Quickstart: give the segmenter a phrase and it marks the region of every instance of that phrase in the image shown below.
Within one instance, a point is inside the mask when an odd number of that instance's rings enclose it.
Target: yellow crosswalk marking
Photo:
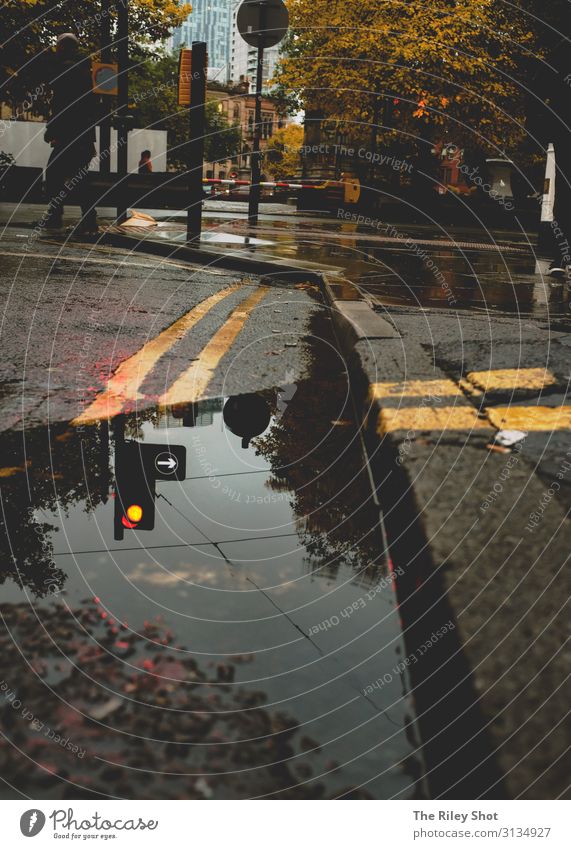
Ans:
[[[100,394],[86,410],[73,420],[74,425],[85,424],[114,416],[122,412],[126,402],[140,399],[139,387],[161,357],[218,303],[241,287],[239,283],[219,291],[205,299],[153,339],[148,342],[135,354],[122,363],[108,382],[106,390]]]
[[[463,394],[457,384],[453,381],[449,379],[435,379],[433,380],[407,380],[400,382],[379,382],[370,384],[370,398],[374,399],[378,399],[390,397],[433,397],[456,396]]]
[[[471,406],[436,407],[418,407],[394,409],[386,408],[379,413],[377,424],[377,434],[382,435],[399,430],[410,431],[436,431],[455,430],[492,429],[491,423],[479,417],[477,410]]]
[[[370,385],[369,394],[370,401],[395,398],[421,398],[427,400],[416,407],[384,408],[380,411],[377,422],[377,432],[381,435],[396,431],[442,431],[457,430],[510,429],[528,431],[547,431],[571,429],[571,406],[548,407],[544,406],[515,406],[487,407],[480,413],[476,408],[469,405],[439,406],[431,405],[430,400],[467,394],[478,396],[488,390],[532,389],[537,390],[556,383],[556,379],[549,370],[542,368],[508,369],[471,372],[457,384],[450,379],[416,380],[398,382],[378,382]]]
[[[169,406],[182,403],[192,403],[200,400],[212,377],[214,372],[220,361],[229,349],[242,329],[252,310],[271,289],[266,286],[260,286],[236,309],[225,323],[215,334],[203,349],[198,358],[191,365],[159,399],[159,403],[163,406]]]
[[[486,409],[486,414],[494,426],[499,429],[513,429],[525,431],[547,431],[571,429],[571,406],[548,407],[544,406],[510,406],[508,407],[495,407]]]
[[[544,368],[522,368],[520,369],[505,369],[481,371],[474,371],[467,374],[467,378],[472,384],[485,391],[495,390],[540,389],[557,382],[555,378],[550,371]]]

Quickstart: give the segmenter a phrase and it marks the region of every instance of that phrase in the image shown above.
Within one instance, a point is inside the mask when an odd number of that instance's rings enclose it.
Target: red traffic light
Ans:
[[[126,515],[122,517],[122,523],[124,527],[131,529],[136,528],[143,516],[143,508],[137,504],[130,504],[126,511]]]

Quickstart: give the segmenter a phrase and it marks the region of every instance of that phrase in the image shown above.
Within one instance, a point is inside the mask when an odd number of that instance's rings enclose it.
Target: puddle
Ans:
[[[70,798],[87,794],[137,798],[356,797],[419,797],[421,765],[406,682],[395,668],[404,657],[398,610],[349,399],[342,361],[332,368],[330,343],[318,335],[311,348],[312,378],[260,393],[213,399],[197,404],[152,410],[87,427],[59,426],[3,436],[4,457],[11,457],[9,472],[0,482],[7,534],[3,541],[0,713],[9,743],[0,744],[14,790],[38,798]]]
[[[493,241],[491,235],[476,231],[459,236],[458,246],[445,247],[441,242],[454,239],[446,233],[428,232],[409,236],[407,227],[389,229],[388,234],[394,232],[392,245],[382,244],[379,239],[388,238],[385,226],[378,231],[364,232],[351,223],[311,219],[307,221],[262,221],[257,231],[262,237],[272,239],[271,253],[277,257],[323,265],[340,272],[380,304],[398,306],[501,312],[543,318],[569,314],[568,296],[561,281],[555,281],[547,275],[549,262],[537,259],[524,243],[507,250],[502,248],[502,235],[497,235],[498,249],[485,249],[476,243]],[[213,233],[217,227],[229,229],[224,219],[211,215],[207,223]],[[246,229],[246,222],[237,218],[233,226],[239,231]],[[437,240],[433,246],[429,243],[432,238]]]

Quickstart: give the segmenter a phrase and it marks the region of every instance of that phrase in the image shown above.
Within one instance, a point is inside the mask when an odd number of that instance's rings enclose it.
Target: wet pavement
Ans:
[[[538,258],[531,244],[526,244],[521,234],[516,242],[513,234],[461,233],[403,225],[383,224],[379,231],[349,222],[286,219],[282,221],[265,220],[256,230],[256,236],[274,243],[255,252],[295,258],[297,262],[307,261],[346,276],[377,304],[418,307],[498,312],[542,318],[569,314],[568,294],[560,281],[554,281],[547,275],[548,263]],[[247,233],[246,222],[220,220],[209,217],[209,236],[215,230]]]
[[[204,220],[203,246],[239,257],[278,261],[348,277],[373,303],[383,306],[403,306],[499,313],[545,318],[569,315],[569,292],[562,280],[555,280],[547,274],[549,263],[537,256],[534,246],[536,235],[513,231],[496,233],[473,229],[450,230],[445,228],[379,222],[375,228],[353,222],[306,215],[279,214],[274,209],[263,216],[255,229],[249,228],[244,213],[234,210],[223,213],[212,202]],[[159,225],[145,237],[184,243],[186,237],[182,215],[155,211]]]
[[[509,233],[499,246],[420,228],[380,236],[347,223],[268,211],[252,239],[240,214],[228,205],[225,211],[207,210],[204,250],[297,265],[302,282],[278,282],[139,252],[35,238],[29,221],[5,228],[2,237],[4,283],[3,366],[0,370],[1,498],[5,528],[1,571],[0,717],[6,732],[0,750],[10,780],[7,795],[64,798],[104,795],[131,798],[249,798],[258,796],[412,798],[427,796],[425,773],[435,793],[450,792],[465,770],[456,736],[447,734],[451,761],[437,762],[430,729],[423,734],[425,768],[417,732],[427,714],[449,722],[438,703],[449,682],[434,690],[431,673],[453,657],[468,616],[421,664],[406,668],[434,629],[446,628],[451,609],[423,612],[421,633],[410,633],[406,594],[397,607],[393,566],[349,394],[348,376],[319,287],[302,276],[305,269],[334,272],[337,297],[350,297],[349,277],[393,326],[394,339],[364,339],[353,348],[370,383],[411,375],[431,379],[435,368],[458,385],[473,416],[480,405],[534,406],[543,417],[567,402],[569,325],[562,287],[535,273],[533,252]],[[459,468],[454,459],[422,465],[418,492],[426,493],[438,531],[471,491],[473,470],[493,455],[483,436]],[[552,509],[568,506],[568,426],[528,434],[510,479],[533,465],[542,487],[563,476]],[[541,389],[467,392],[465,375],[489,369],[501,374],[542,371]],[[404,453],[465,450],[462,434],[441,432],[410,442]],[[183,223],[161,221],[152,238],[184,242]],[[408,523],[416,508],[401,516],[394,492],[383,492],[387,521]],[[456,470],[441,509],[432,507],[442,469]],[[497,502],[506,545],[518,531],[509,507]],[[453,528],[440,533],[443,554],[434,561],[447,563]],[[400,583],[412,593],[419,575],[413,568]],[[476,794],[497,782],[485,767]],[[386,472],[380,454],[374,459],[378,482]],[[463,694],[458,713],[473,721]],[[463,669],[454,669],[452,680],[466,680]]]
[[[295,211],[295,207],[274,203],[262,203],[259,226],[249,229],[245,202],[205,201],[202,248],[240,258],[274,261],[345,276],[360,288],[377,305],[499,313],[543,319],[569,316],[569,290],[561,280],[554,280],[547,273],[549,263],[536,254],[537,234],[519,230],[490,231],[484,226],[449,228],[430,221],[424,224],[394,224],[377,219],[370,227],[352,220]],[[185,211],[144,210],[157,218],[158,228],[135,233],[138,237],[185,244]],[[28,213],[4,204],[0,209],[4,220],[25,219]],[[102,210],[102,221],[112,214],[112,210]]]
[[[86,793],[135,798],[243,798],[256,796],[409,798],[422,794],[422,768],[407,682],[397,666],[404,653],[394,587],[358,433],[352,416],[344,364],[331,356],[329,329],[317,318],[307,350],[309,377],[269,390],[119,416],[109,422],[73,427],[64,424],[3,435],[3,456],[12,456],[13,467],[2,469],[2,501],[8,534],[3,557],[0,715],[7,733],[0,746],[12,794],[54,798],[85,797]],[[152,481],[142,452],[156,457],[178,448],[186,449],[174,477]],[[129,499],[141,502],[140,529],[123,522]],[[365,696],[365,688],[388,673],[387,682]]]

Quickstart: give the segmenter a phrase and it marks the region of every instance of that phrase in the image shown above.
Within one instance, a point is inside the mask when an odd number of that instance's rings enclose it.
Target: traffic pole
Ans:
[[[108,98],[104,95],[100,95],[101,111],[101,117],[99,127],[99,166],[100,174],[109,176],[110,170],[111,121],[108,104]],[[101,0],[100,48],[100,54],[101,62],[106,63],[111,63],[111,33],[110,10],[110,0]]]
[[[127,218],[127,207],[122,198],[125,192],[128,167],[128,70],[129,58],[128,35],[128,0],[117,0],[117,32],[118,54],[118,111],[117,152],[117,181],[119,185],[119,201],[117,207],[117,220],[119,224]]]
[[[253,226],[257,225],[260,199],[260,179],[261,175],[260,158],[261,119],[262,103],[263,69],[264,42],[263,37],[265,26],[265,6],[260,4],[260,33],[258,37],[256,83],[254,130],[253,146],[251,156],[251,186],[249,196],[249,205],[248,214],[249,224]]]
[[[202,178],[204,154],[205,106],[207,66],[207,46],[205,42],[192,42],[191,101],[189,110],[190,132],[188,145],[189,159],[188,189],[189,197],[189,204],[187,212],[187,241],[199,241],[201,233],[202,199],[203,195],[202,184]]]

